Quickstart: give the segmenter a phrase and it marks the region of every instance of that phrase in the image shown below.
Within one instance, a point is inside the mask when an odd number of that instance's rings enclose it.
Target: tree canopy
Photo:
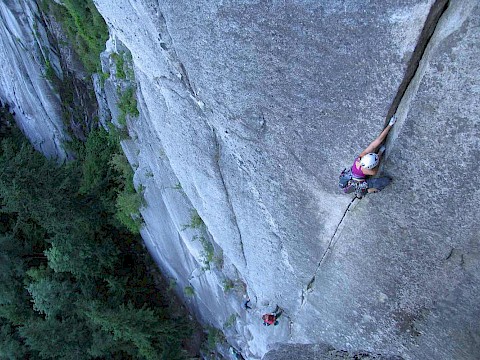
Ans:
[[[116,359],[127,358],[150,359],[185,359],[182,343],[193,331],[185,316],[171,310],[171,301],[165,289],[161,290],[148,271],[149,258],[138,236],[119,220],[117,198],[131,185],[119,168],[117,158],[121,153],[117,138],[101,128],[92,131],[75,160],[61,166],[37,153],[2,110],[0,132],[0,282],[0,359],[34,358],[51,359]]]

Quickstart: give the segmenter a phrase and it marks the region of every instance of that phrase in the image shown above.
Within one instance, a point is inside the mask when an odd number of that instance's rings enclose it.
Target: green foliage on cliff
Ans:
[[[119,79],[125,80],[127,77],[125,70],[125,61],[124,54],[122,53],[118,54],[116,53],[112,53],[111,56],[114,60],[115,61],[116,77]]]
[[[137,102],[135,92],[135,87],[129,87],[123,92],[118,91],[120,96],[119,100],[118,105],[120,112],[118,119],[119,123],[124,126],[126,125],[126,119],[127,115],[134,117],[139,117],[139,112],[137,106]]]
[[[189,228],[194,229],[201,229],[205,227],[205,225],[202,218],[201,218],[196,209],[195,209],[191,211],[190,223],[183,225],[182,230],[185,230]]]
[[[100,70],[100,53],[105,49],[105,43],[108,38],[108,27],[96,8],[92,0],[62,0],[62,6],[51,0],[43,0],[42,4],[42,8],[45,12],[54,16],[57,21],[61,23],[75,50],[87,70],[92,73]]]
[[[117,53],[113,53],[109,56],[114,60],[115,64],[115,75],[117,79],[123,80],[134,81],[135,77],[133,67],[133,60],[130,52],[122,51]]]
[[[116,198],[125,186],[122,171],[110,163],[118,150],[118,141],[102,129],[96,130],[91,134],[77,160],[61,166],[37,153],[18,130],[2,121],[0,130],[0,359],[34,359],[183,359],[182,341],[191,334],[191,324],[171,309],[171,301],[165,297],[166,285],[162,290],[150,275],[151,262],[138,237],[130,232],[115,216],[117,211]]]
[[[135,190],[133,182],[133,171],[125,155],[123,154],[115,154],[111,159],[109,164],[119,173],[118,178],[122,185],[118,190],[116,202],[116,218],[133,233],[139,233],[142,223],[142,219],[139,210],[144,202],[143,195]]]
[[[56,78],[56,74],[54,69],[49,59],[46,58],[45,61],[45,78],[51,82],[54,82]]]

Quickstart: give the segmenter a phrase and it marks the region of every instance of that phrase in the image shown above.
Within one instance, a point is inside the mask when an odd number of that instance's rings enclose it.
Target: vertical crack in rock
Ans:
[[[400,85],[396,95],[388,112],[386,121],[388,121],[396,112],[411,82],[416,74],[427,47],[434,33],[438,23],[441,17],[448,7],[449,3],[449,0],[436,0],[431,8],[419,37],[417,43],[408,64],[403,80]]]
[[[232,203],[230,193],[226,184],[222,169],[220,162],[221,158],[221,143],[218,137],[216,130],[213,128],[215,142],[216,150],[216,163],[218,170],[219,176],[225,190],[227,200],[235,225],[237,229],[239,238],[241,251],[244,264],[245,267],[247,263],[244,248],[243,241],[241,231],[237,219],[233,204]]]
[[[176,76],[178,76],[186,91],[194,100],[198,105],[204,104],[198,99],[198,96],[193,87],[191,83],[190,78],[184,65],[180,59],[174,47],[173,40],[171,36],[164,16],[159,11],[158,15],[160,32],[159,35],[160,46],[165,54],[168,61],[177,72]]]

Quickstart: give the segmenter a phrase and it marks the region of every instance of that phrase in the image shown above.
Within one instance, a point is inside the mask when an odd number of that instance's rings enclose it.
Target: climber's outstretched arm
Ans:
[[[370,145],[360,154],[360,158],[367,154],[376,152],[377,149],[383,142],[396,121],[396,115],[394,115],[390,120],[389,124],[387,126],[374,141],[370,143]]]

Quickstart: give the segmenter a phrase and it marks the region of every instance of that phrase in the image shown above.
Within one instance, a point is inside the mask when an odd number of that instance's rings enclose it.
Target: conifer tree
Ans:
[[[144,259],[147,255],[135,236],[114,218],[116,197],[125,187],[125,177],[110,162],[119,144],[109,140],[106,131],[93,131],[79,160],[61,166],[37,153],[16,128],[0,122],[0,353],[0,359],[20,358],[65,359],[185,359],[181,347],[182,341],[191,334],[191,326],[186,321],[171,317],[166,308],[169,301],[164,301],[154,281],[148,277]]]
[[[12,360],[23,359],[27,358],[26,356],[29,352],[28,348],[24,345],[19,335],[16,330],[16,328],[6,321],[2,321],[0,316],[0,359]]]

